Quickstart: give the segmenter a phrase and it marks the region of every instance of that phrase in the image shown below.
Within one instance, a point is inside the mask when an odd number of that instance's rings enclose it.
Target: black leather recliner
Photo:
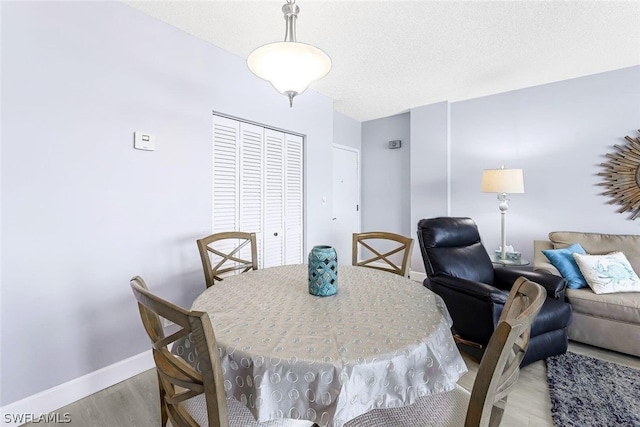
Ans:
[[[522,276],[543,286],[547,292],[547,299],[532,325],[530,344],[521,366],[555,355],[565,353],[568,345],[567,328],[572,318],[571,306],[565,302],[564,293],[566,282],[560,277],[536,271],[529,267],[510,267],[494,266],[481,241],[477,226],[471,218],[440,217],[420,220],[418,224],[418,237],[427,275],[423,285],[442,297],[453,320],[453,330],[462,340],[478,344],[484,349],[494,330],[511,287],[518,277]]]

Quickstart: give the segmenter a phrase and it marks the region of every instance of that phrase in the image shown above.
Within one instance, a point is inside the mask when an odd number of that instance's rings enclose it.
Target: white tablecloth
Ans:
[[[393,274],[363,267],[339,266],[337,295],[319,297],[308,294],[307,265],[295,265],[254,271],[227,278],[208,289],[195,300],[191,309],[209,312],[222,362],[227,394],[246,404],[260,422],[275,418],[297,418],[311,420],[323,426],[338,426],[370,409],[400,406],[413,403],[417,397],[451,390],[467,368],[456,347],[450,331],[452,321],[441,298],[420,284]],[[188,359],[195,360],[189,341],[172,350]]]

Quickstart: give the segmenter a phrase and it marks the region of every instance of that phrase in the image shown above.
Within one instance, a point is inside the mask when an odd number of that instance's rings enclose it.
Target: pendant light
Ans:
[[[296,41],[296,22],[299,9],[294,0],[287,0],[282,9],[286,23],[286,30],[284,42],[276,42],[264,45],[256,49],[249,55],[247,62],[249,69],[257,76],[270,82],[277,91],[288,97],[291,108],[294,97],[302,93],[311,83],[324,77],[331,70],[331,60],[325,52],[311,45]]]

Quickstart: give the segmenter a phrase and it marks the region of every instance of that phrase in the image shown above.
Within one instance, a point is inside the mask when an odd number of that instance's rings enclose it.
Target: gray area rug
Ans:
[[[622,365],[568,352],[562,355],[547,358],[547,374],[552,406],[552,417],[555,427],[626,426],[640,427],[640,371]]]

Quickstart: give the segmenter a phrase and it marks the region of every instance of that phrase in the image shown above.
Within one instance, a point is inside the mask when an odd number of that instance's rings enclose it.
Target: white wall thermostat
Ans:
[[[388,148],[391,149],[396,149],[401,148],[401,140],[393,140],[388,142]]]
[[[155,150],[155,136],[148,133],[138,132],[134,132],[134,148],[137,149],[151,151]]]

